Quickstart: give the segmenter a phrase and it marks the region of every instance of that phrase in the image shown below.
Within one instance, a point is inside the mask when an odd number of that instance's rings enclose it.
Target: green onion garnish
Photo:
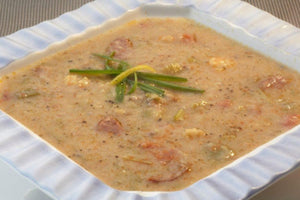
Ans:
[[[164,90],[161,89],[150,85],[145,83],[138,82],[137,84],[139,88],[146,92],[152,93],[156,94],[160,96],[164,96]]]
[[[176,82],[187,82],[187,79],[182,77],[173,76],[161,74],[154,73],[138,72],[138,75],[143,78],[149,78],[157,80],[165,81]]]
[[[123,81],[117,84],[115,89],[116,93],[116,100],[117,102],[121,102],[123,101],[126,89],[126,86],[125,81]]]
[[[195,88],[183,86],[177,85],[174,84],[161,81],[149,78],[147,78],[143,77],[142,79],[151,83],[154,83],[155,85],[171,89],[185,92],[189,92],[202,93],[205,91],[203,90],[202,90]]]
[[[187,79],[183,77],[174,76],[162,74],[141,72],[138,70],[147,70],[154,71],[154,69],[146,65],[140,65],[133,67],[123,60],[119,60],[114,58],[114,51],[110,55],[94,54],[93,55],[105,60],[104,61],[105,69],[70,69],[69,72],[78,74],[95,76],[102,75],[109,75],[114,79],[110,82],[117,87],[115,88],[116,96],[116,102],[123,102],[127,87],[131,87],[127,94],[131,94],[136,91],[137,87],[146,92],[152,93],[156,94],[160,96],[164,96],[165,91],[159,87],[185,92],[203,93],[204,90],[186,86],[182,86],[174,83],[174,82],[187,82]],[[173,83],[168,83],[172,81]]]
[[[127,93],[130,94],[131,94],[136,90],[138,82],[137,73],[134,73],[134,83],[133,83],[131,88],[129,92]]]
[[[91,69],[70,69],[69,71],[70,73],[74,73],[88,75],[95,75],[95,76],[103,74],[117,75],[123,72],[123,70],[113,69],[105,69],[101,70]]]
[[[120,60],[113,58],[113,57],[115,53],[113,51],[109,56],[100,54],[92,54],[95,56],[99,57],[103,59],[105,59],[105,63],[108,64],[109,62],[107,61],[112,61],[122,64],[124,66],[130,66],[128,63],[122,60]]]
[[[139,70],[149,70],[155,72],[155,70],[151,67],[147,65],[139,65],[128,69],[124,71],[114,78],[111,82],[111,84],[115,85],[119,83],[126,78],[131,74],[132,74],[138,71]]]

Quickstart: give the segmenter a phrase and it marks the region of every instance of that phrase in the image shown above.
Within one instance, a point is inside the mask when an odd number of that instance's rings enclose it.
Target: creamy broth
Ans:
[[[219,34],[208,28],[186,19],[160,19],[156,18],[133,21],[78,44],[68,49],[48,57],[12,73],[2,76],[0,83],[0,108],[57,148],[108,185],[121,190],[156,191],[170,191],[179,190],[192,184],[300,123],[300,74]],[[115,86],[110,84],[111,77],[105,75],[95,76],[81,75],[69,73],[69,69],[104,69],[104,62],[92,53],[108,54],[115,51],[115,58],[124,60],[133,66],[143,64],[153,67],[159,73],[185,77],[189,81],[179,84],[205,90],[204,94],[183,92],[166,89],[163,97],[137,89],[134,93],[126,95],[122,103],[115,102]]]

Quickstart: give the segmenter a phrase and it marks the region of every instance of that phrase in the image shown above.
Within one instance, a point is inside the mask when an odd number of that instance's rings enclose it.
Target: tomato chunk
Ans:
[[[227,108],[231,107],[233,103],[230,99],[226,99],[222,100],[218,102],[217,101],[217,105],[224,109]]]
[[[195,34],[191,35],[192,34],[184,34],[180,37],[181,41],[188,43],[191,42],[197,42],[197,39]]]
[[[260,80],[259,87],[260,89],[265,90],[269,88],[275,88],[280,89],[284,87],[288,82],[286,78],[280,75],[275,75],[273,76],[267,77],[267,78],[261,81]]]
[[[283,120],[283,125],[291,128],[299,124],[300,124],[300,114],[294,114],[286,116],[285,116]]]

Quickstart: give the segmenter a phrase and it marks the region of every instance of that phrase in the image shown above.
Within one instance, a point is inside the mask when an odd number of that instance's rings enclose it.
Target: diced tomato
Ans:
[[[161,146],[160,145],[156,143],[147,141],[148,142],[144,142],[140,144],[139,143],[139,147],[141,147],[145,149],[157,148]]]
[[[189,43],[190,42],[196,42],[197,40],[196,35],[192,34],[194,35],[186,34],[184,34],[180,37],[181,41]]]
[[[269,88],[275,88],[280,89],[284,87],[288,82],[287,79],[280,75],[276,75],[268,77],[267,78],[262,80],[262,81],[259,82],[259,88],[263,90],[265,90]]]
[[[40,66],[38,66],[34,68],[33,71],[38,74],[40,74],[43,70],[44,69]]]
[[[8,91],[4,91],[2,94],[2,96],[0,100],[2,101],[6,101],[10,99],[10,93]]]
[[[285,116],[283,120],[283,125],[291,128],[292,127],[296,126],[296,125],[300,124],[300,114],[294,114],[286,116]]]
[[[177,152],[173,149],[161,149],[157,151],[152,152],[154,153],[152,154],[159,160],[165,162],[169,162],[174,159],[177,155]]]
[[[216,104],[222,108],[230,108],[228,107],[232,106],[232,101],[230,99],[227,99],[220,101]]]
[[[251,104],[253,105],[247,105],[247,109],[248,113],[256,115],[260,115],[262,112],[261,105],[255,104]]]

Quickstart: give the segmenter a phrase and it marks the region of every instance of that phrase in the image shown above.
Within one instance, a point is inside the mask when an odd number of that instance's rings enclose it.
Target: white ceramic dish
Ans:
[[[300,71],[300,30],[274,17],[269,14],[238,0],[203,0],[199,1],[185,0],[149,0],[145,1],[133,0],[124,1],[110,0],[100,0],[85,5],[79,9],[63,15],[56,19],[42,23],[30,28],[21,30],[13,34],[0,39],[0,73],[4,74],[23,66],[35,60],[67,47],[86,38],[135,18],[148,17],[185,17],[193,19],[261,52],[295,69]],[[187,199],[196,200],[201,199],[226,200],[246,199],[271,184],[275,180],[296,168],[300,162],[300,127],[298,126],[216,172],[181,191],[164,193],[160,192],[124,192],[115,190],[107,186],[58,151],[49,144],[43,141],[20,124],[4,113],[0,111],[0,158],[16,168],[21,173],[35,182],[55,198],[60,199],[83,199],[87,200],[100,199],[158,199],[162,200],[169,199]]]

